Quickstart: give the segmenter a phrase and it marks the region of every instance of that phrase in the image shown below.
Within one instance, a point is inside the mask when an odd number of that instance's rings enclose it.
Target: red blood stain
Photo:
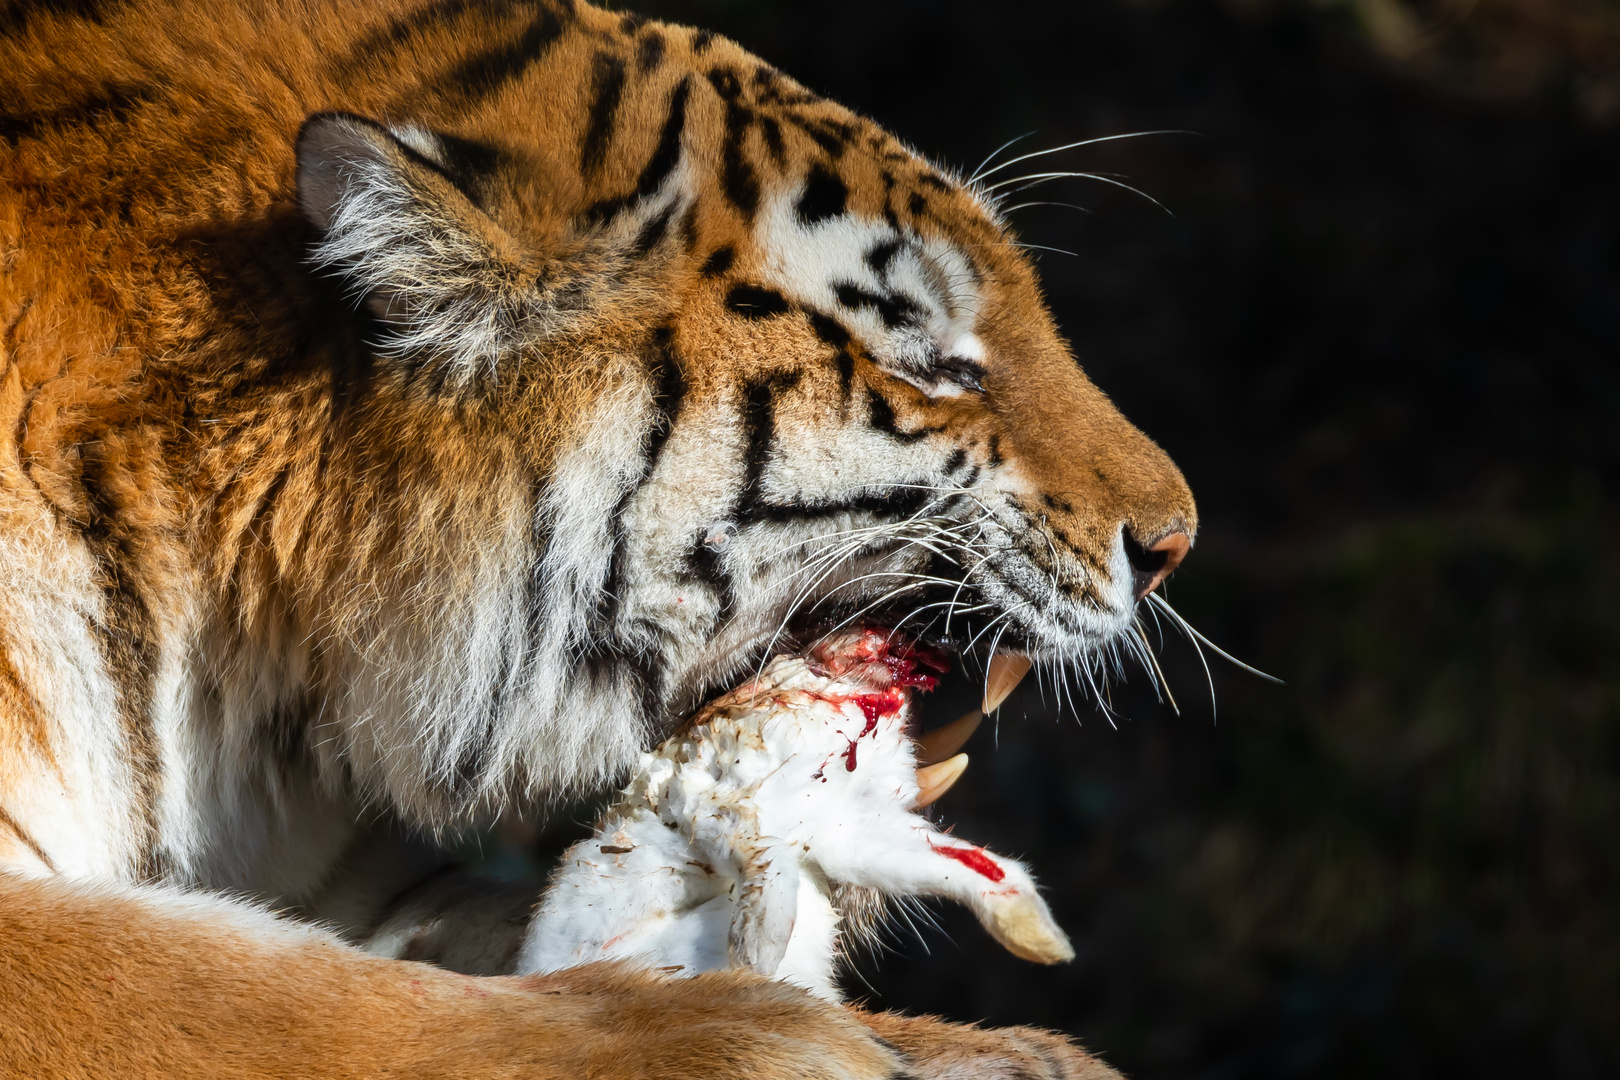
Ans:
[[[853,696],[849,700],[858,706],[867,719],[867,725],[860,735],[864,736],[874,730],[879,718],[897,713],[906,700],[903,694],[895,690],[885,692],[865,694]]]
[[[889,653],[882,658],[891,675],[894,685],[898,687],[917,687],[928,692],[937,686],[938,674],[918,670],[924,666],[942,674],[947,668],[921,653],[909,651],[902,653]]]
[[[857,740],[852,739],[848,741],[847,749],[843,752],[847,771],[853,772],[856,768],[857,744]]]
[[[1005,873],[982,849],[975,847],[961,848],[953,846],[934,845],[930,842],[935,851],[959,862],[995,883],[1005,880]]]

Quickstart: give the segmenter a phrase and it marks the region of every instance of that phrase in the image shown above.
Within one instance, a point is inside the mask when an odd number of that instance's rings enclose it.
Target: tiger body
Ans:
[[[136,1023],[134,1012],[97,1013],[64,971],[110,963],[95,941],[128,940],[119,969],[146,987],[137,1031],[168,1033],[128,1052],[121,1075],[210,1073],[207,1035],[279,1075],[303,1075],[299,1048],[253,1043],[316,984],[348,1003],[307,1023],[328,1033],[322,1075],[384,1075],[411,1046],[386,1005],[432,984],[431,1015],[485,1040],[462,1064],[538,1045],[562,1062],[600,1051],[616,1075],[723,1074],[701,1047],[657,1065],[640,1047],[680,1022],[654,978],[617,970],[558,976],[549,993],[502,982],[494,1006],[446,973],[359,955],[326,933],[289,926],[197,890],[229,890],[336,922],[400,882],[356,869],[385,820],[428,831],[605,785],[692,708],[748,671],[798,613],[978,606],[944,635],[970,628],[1040,659],[1098,654],[1128,626],[1135,597],[1166,571],[1150,550],[1195,531],[1195,511],[1179,472],[1087,382],[1050,324],[1032,272],[987,201],[862,118],[817,97],[723,39],[572,3],[112,0],[0,9],[0,373],[0,963],[0,1015],[25,1035],[0,1049],[0,1066],[43,1075],[94,1075],[108,1049],[71,1032]],[[798,1050],[752,1058],[751,1076],[825,1061],[825,1075],[872,1075],[954,1059],[1068,1061],[1054,1075],[1095,1067],[1056,1039],[837,1012],[730,975],[713,983],[712,1009],[769,1020]],[[230,960],[260,975],[214,1000],[184,988]],[[603,1030],[640,1032],[627,1052]]]

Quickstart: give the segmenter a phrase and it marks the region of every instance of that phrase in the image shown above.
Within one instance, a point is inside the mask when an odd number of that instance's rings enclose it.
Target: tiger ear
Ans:
[[[319,113],[305,121],[297,142],[297,185],[302,212],[322,232],[312,254],[315,264],[339,274],[388,329],[383,351],[415,359],[430,358],[440,367],[441,382],[465,384],[497,374],[502,360],[520,350],[526,341],[553,328],[555,313],[535,267],[525,259],[516,242],[472,201],[456,180],[467,182],[447,161],[444,141],[416,128],[395,132],[355,114]]]

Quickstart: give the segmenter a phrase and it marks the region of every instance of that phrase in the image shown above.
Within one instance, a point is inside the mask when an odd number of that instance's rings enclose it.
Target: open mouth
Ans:
[[[998,709],[1032,668],[1031,660],[1019,654],[994,653],[988,661],[984,692],[980,706],[944,723],[924,724],[923,710],[914,695],[934,690],[953,666],[953,651],[936,642],[916,640],[892,628],[876,625],[845,629],[821,636],[806,652],[813,671],[828,678],[864,684],[873,692],[859,697],[858,703],[874,721],[878,715],[893,712],[908,704],[906,729],[916,746],[918,796],[912,808],[926,808],[947,792],[964,773],[970,759],[961,751],[987,714]]]

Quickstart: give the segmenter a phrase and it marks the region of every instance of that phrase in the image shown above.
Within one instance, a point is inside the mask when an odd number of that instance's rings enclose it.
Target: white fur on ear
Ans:
[[[556,330],[558,313],[550,306],[535,269],[526,265],[512,239],[450,182],[422,148],[432,137],[413,128],[404,140],[379,124],[348,114],[328,113],[312,116],[304,125],[297,146],[299,203],[304,213],[323,233],[313,252],[315,265],[335,271],[391,330],[382,347],[391,354],[426,354],[442,365],[440,383],[454,385],[495,374],[501,360],[519,349],[526,339]]]
[[[300,206],[307,218],[323,231],[330,229],[346,201],[353,197],[355,184],[364,183],[366,170],[386,166],[388,153],[386,142],[392,138],[385,129],[359,117],[336,113],[323,113],[308,118],[300,132],[297,145],[297,179]]]

